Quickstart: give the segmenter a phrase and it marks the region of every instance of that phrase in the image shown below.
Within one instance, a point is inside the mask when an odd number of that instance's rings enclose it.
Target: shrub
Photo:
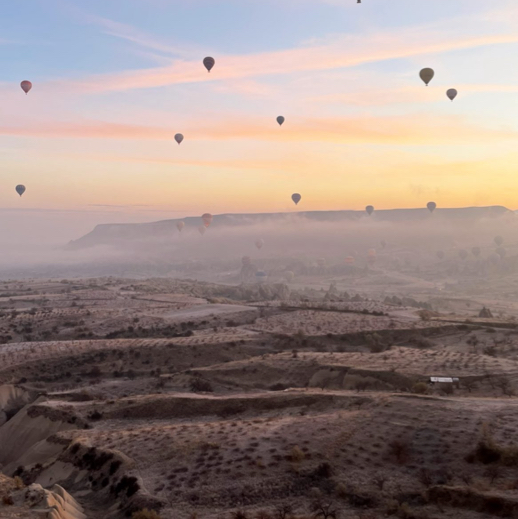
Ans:
[[[213,388],[211,384],[207,381],[200,378],[195,378],[191,380],[190,384],[190,388],[191,392],[213,392]]]
[[[161,519],[160,515],[155,511],[153,510],[143,509],[132,514],[132,519]]]
[[[290,455],[292,461],[298,463],[302,461],[305,457],[305,455],[303,451],[297,446],[295,446],[291,451]]]
[[[389,455],[394,458],[397,463],[402,465],[406,463],[409,457],[410,451],[409,445],[408,441],[403,440],[399,439],[395,439],[389,443],[388,450],[389,448]]]
[[[2,502],[4,506],[10,506],[14,505],[14,503],[13,498],[9,495],[4,495],[2,498]]]
[[[412,388],[412,392],[418,394],[426,394],[428,391],[428,386],[426,383],[422,382],[417,382]]]

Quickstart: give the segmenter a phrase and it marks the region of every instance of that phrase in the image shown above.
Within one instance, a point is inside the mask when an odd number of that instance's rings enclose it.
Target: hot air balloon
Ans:
[[[32,83],[29,81],[26,80],[22,81],[20,85],[23,91],[27,94],[32,88]]]
[[[286,271],[284,274],[284,279],[285,277],[286,281],[291,282],[294,278],[294,273],[291,271]]]
[[[428,202],[427,205],[428,210],[432,213],[433,213],[436,208],[436,203],[434,202]]]
[[[205,57],[203,61],[203,63],[208,72],[210,73],[211,69],[214,67],[215,63],[215,62],[214,58],[210,57]]]
[[[440,260],[444,259],[444,252],[442,251],[437,251],[436,256],[437,254],[437,256]]]
[[[243,256],[242,259],[242,264],[245,266],[247,266],[251,264],[251,258],[248,256]]]
[[[181,134],[179,133],[174,136],[175,141],[180,145],[183,140],[184,140],[184,136]]]
[[[259,249],[261,249],[264,244],[264,240],[263,239],[259,239],[255,241],[255,246]]]
[[[471,250],[472,253],[477,259],[480,255],[481,251],[480,247],[473,247]]]
[[[428,85],[433,78],[434,77],[434,73],[433,69],[429,68],[425,68],[420,71],[420,78],[422,79],[426,86],[428,86]]]
[[[20,198],[24,193],[26,189],[24,185],[17,185],[15,188],[16,192],[19,194]]]
[[[456,89],[448,89],[446,93],[448,98],[452,101],[457,97],[458,93]]]
[[[367,213],[369,216],[373,213],[374,209],[375,208],[371,205],[367,205],[365,209]]]
[[[463,249],[458,252],[459,256],[462,260],[466,260],[466,259],[468,256],[468,252],[465,250]]]
[[[204,234],[206,230],[207,229],[203,226],[200,226],[199,225],[198,230],[201,235],[205,235]]]
[[[181,232],[185,226],[185,223],[182,221],[181,221],[176,224],[178,231],[180,231]]]
[[[501,236],[497,236],[494,238],[494,242],[499,248],[502,245],[504,240],[503,239]]]
[[[355,258],[352,256],[347,256],[345,259],[345,263],[349,265],[353,265],[355,262]]]
[[[322,268],[323,267],[325,267],[326,263],[326,259],[324,258],[319,258],[317,261],[318,266]]]
[[[301,195],[297,193],[293,193],[291,197],[296,206],[300,201],[301,199]]]
[[[279,125],[282,126],[283,122],[284,124],[285,118],[282,116],[278,116],[277,119],[276,119]]]
[[[206,213],[201,216],[202,220],[205,227],[208,228],[212,222],[213,218],[213,217],[210,213]]]

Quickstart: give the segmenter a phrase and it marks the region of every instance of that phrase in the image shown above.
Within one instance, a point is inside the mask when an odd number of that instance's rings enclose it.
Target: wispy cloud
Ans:
[[[187,83],[236,78],[246,78],[352,67],[364,64],[431,54],[436,54],[458,50],[518,42],[518,34],[514,33],[477,36],[458,36],[445,33],[433,33],[423,34],[413,29],[396,33],[383,33],[363,35],[342,35],[335,37],[329,43],[278,51],[246,55],[215,56],[217,62],[213,74],[207,74],[202,65],[200,58],[194,61],[176,60],[168,66],[89,76],[79,80],[64,80],[60,82],[68,89],[90,93],[161,87],[181,83]]]
[[[473,123],[463,116],[453,116],[422,114],[397,116],[370,116],[360,117],[291,119],[281,128],[271,121],[254,117],[227,117],[224,121],[209,123],[202,120],[190,121],[183,131],[186,141],[209,140],[237,140],[246,139],[264,141],[291,142],[323,142],[347,144],[385,144],[420,145],[462,143],[499,142],[506,139],[516,139],[518,135],[514,130],[486,128]],[[172,142],[174,133],[172,129],[158,127],[104,122],[100,121],[70,122],[44,121],[46,122],[28,122],[22,126],[0,124],[0,134],[25,137],[111,139],[167,140]]]

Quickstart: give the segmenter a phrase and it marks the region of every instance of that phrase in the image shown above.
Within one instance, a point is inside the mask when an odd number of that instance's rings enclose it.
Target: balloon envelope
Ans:
[[[285,119],[283,116],[278,116],[276,120],[277,120],[278,124],[281,125],[284,123]]]
[[[181,134],[179,133],[174,136],[175,141],[179,144],[184,140],[184,136]]]
[[[185,225],[186,224],[182,221],[181,221],[176,224],[177,228],[180,232],[182,231]]]
[[[202,215],[202,220],[205,227],[208,228],[212,222],[213,218],[212,214],[206,213]]]
[[[472,255],[478,258],[480,256],[481,250],[479,247],[474,247],[471,249]]]
[[[429,202],[427,205],[428,210],[432,213],[436,208],[436,203],[434,202]]]
[[[434,73],[433,69],[429,68],[425,68],[420,71],[420,77],[427,86],[428,86],[429,82],[433,79],[434,75]]]
[[[456,89],[449,89],[447,92],[447,97],[452,101],[457,97],[458,93]]]
[[[502,245],[504,240],[503,239],[501,236],[497,236],[494,238],[494,242],[499,248]]]
[[[349,265],[351,265],[355,263],[355,258],[353,256],[349,256],[345,258],[345,263]]]
[[[375,208],[371,205],[367,205],[365,209],[367,213],[369,216],[373,213],[374,209]]]
[[[16,192],[21,196],[22,196],[26,189],[24,185],[17,185],[15,188]]]
[[[294,273],[291,271],[286,271],[284,274],[284,278],[289,282],[291,282],[294,278]]]
[[[205,233],[206,229],[204,226],[200,226],[199,228],[198,226],[198,230],[201,235],[203,235]]]
[[[209,73],[214,66],[215,64],[215,62],[214,58],[210,57],[206,57],[205,59],[204,57],[203,63]]]
[[[264,243],[264,240],[260,239],[256,240],[255,244],[258,249],[261,249]]]
[[[23,91],[27,94],[32,88],[32,83],[29,81],[26,80],[22,81],[20,85]]]
[[[442,251],[437,251],[436,255],[437,255],[438,258],[442,260],[444,257],[444,252]]]
[[[297,205],[300,201],[301,199],[301,195],[297,193],[293,193],[291,199],[292,197],[293,202]]]
[[[463,260],[467,259],[468,253],[465,249],[459,251],[459,257]]]

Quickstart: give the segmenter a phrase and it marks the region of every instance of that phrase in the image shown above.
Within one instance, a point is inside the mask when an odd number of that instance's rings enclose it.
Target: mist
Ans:
[[[361,212],[294,213],[270,215],[216,215],[213,223],[202,236],[199,231],[201,218],[185,219],[186,225],[181,233],[176,228],[177,219],[150,223],[149,215],[44,212],[32,213],[4,211],[6,225],[1,228],[1,240],[5,245],[0,254],[0,274],[2,278],[17,277],[81,277],[111,275],[142,277],[148,276],[189,277],[202,280],[235,283],[256,281],[242,277],[243,257],[248,257],[254,269],[267,271],[270,282],[280,282],[284,271],[293,271],[297,274],[311,274],[311,281],[328,279],[330,275],[347,275],[363,270],[371,274],[409,269],[428,269],[427,277],[441,279],[450,274],[474,274],[491,259],[495,263],[495,250],[510,265],[517,249],[516,235],[517,221],[514,212],[490,208],[437,210],[432,215],[425,210],[378,211],[370,217]],[[501,236],[504,242],[500,248],[494,241],[495,236]],[[476,258],[470,250],[474,247],[480,247],[480,255]],[[256,240],[264,240],[263,246],[259,250],[255,244]],[[460,255],[464,249],[468,256],[462,260]]]

